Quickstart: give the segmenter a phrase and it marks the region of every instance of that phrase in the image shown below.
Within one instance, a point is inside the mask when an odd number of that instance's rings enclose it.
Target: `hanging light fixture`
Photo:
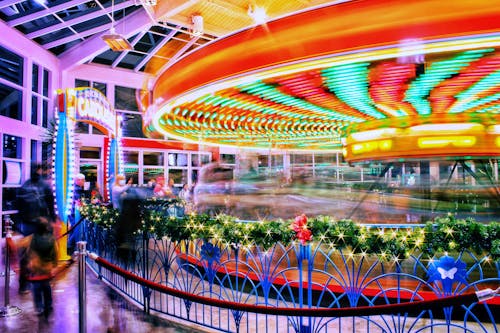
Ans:
[[[204,26],[203,17],[200,15],[196,15],[192,16],[192,34],[195,36],[199,36],[203,35],[204,31]]]
[[[104,35],[101,37],[104,41],[110,48],[111,50],[116,52],[120,52],[128,50],[132,50],[133,47],[123,35],[116,33],[114,26],[115,21],[114,20],[114,0],[112,2],[112,11],[111,16],[112,24],[109,33]]]

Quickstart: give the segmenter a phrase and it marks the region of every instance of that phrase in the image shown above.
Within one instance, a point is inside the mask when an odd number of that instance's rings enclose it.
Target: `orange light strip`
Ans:
[[[383,0],[371,0],[369,1],[356,1],[318,8],[293,15],[231,35],[221,40],[209,44],[177,62],[158,78],[154,88],[154,97],[168,101],[194,88],[235,76],[289,63],[319,57],[375,47],[395,45],[409,37],[426,41],[433,39],[453,37],[498,31],[498,17],[500,17],[500,6],[492,6],[490,0],[467,0],[455,1],[452,7],[440,0],[409,0],[405,1]],[[353,22],[363,22],[362,26],[358,24],[353,29]]]

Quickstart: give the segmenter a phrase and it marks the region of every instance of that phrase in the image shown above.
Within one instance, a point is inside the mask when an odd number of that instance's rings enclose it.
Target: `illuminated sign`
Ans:
[[[90,88],[80,88],[82,89],[68,90],[67,97],[67,109],[73,111],[72,113],[76,120],[84,120],[94,122],[102,126],[115,136],[116,134],[116,117],[114,112],[106,98],[102,93],[97,90]]]

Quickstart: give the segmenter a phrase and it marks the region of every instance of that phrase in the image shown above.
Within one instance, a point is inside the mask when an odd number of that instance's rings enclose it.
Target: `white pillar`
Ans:
[[[340,179],[339,158],[339,152],[336,152],[336,179],[338,183]]]

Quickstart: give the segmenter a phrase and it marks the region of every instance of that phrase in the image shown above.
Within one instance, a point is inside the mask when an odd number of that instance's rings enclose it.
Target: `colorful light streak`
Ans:
[[[334,9],[324,8],[298,15],[304,20],[291,29],[289,17],[269,23],[265,34],[257,28],[253,31],[244,31],[207,46],[175,64],[165,75],[168,80],[159,79],[154,88],[154,99],[157,103],[150,106],[144,117],[146,134],[154,136],[159,133],[179,140],[218,145],[268,147],[278,147],[282,149],[308,148],[340,149],[343,138],[358,131],[391,127],[409,135],[408,128],[435,123],[446,124],[468,121],[488,126],[499,122],[499,56],[500,34],[498,26],[487,20],[498,11],[483,1],[474,2],[458,1],[455,8],[443,12],[443,4],[438,1],[407,1],[403,3],[374,0],[364,7],[355,2]],[[416,34],[410,38],[419,41],[416,47],[401,47],[402,33]],[[331,29],[341,22],[360,22],[356,29]],[[331,12],[347,14],[325,23],[327,15],[314,15],[314,12]],[[425,59],[425,67],[412,63],[411,59],[420,61]],[[318,32],[307,35],[302,30]],[[386,12],[388,16],[376,14]]]

